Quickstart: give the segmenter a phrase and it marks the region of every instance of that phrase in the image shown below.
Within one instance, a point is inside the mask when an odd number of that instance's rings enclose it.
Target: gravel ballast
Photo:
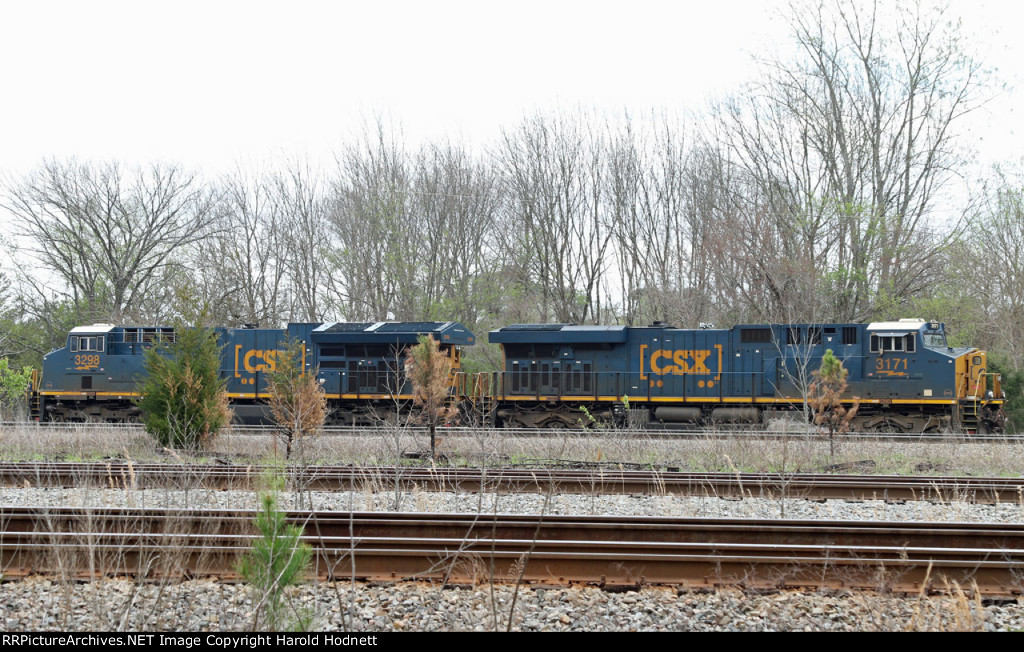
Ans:
[[[312,629],[358,631],[505,631],[515,602],[512,631],[858,631],[955,630],[1003,631],[1024,629],[1024,609],[1019,602],[981,603],[961,595],[905,597],[864,592],[812,593],[788,591],[758,594],[729,589],[707,592],[681,592],[659,586],[617,594],[594,588],[487,587],[444,588],[411,582],[385,586],[310,583],[289,591],[289,605],[312,616]],[[199,580],[164,585],[153,583],[137,585],[129,580],[105,580],[87,583],[66,583],[43,578],[3,583],[0,616],[5,631],[48,630],[247,631],[261,626],[252,616],[255,596],[245,585]]]
[[[707,518],[798,519],[909,521],[958,521],[1018,523],[1024,521],[1024,505],[1015,502],[990,505],[953,501],[942,503],[919,501],[893,503],[880,500],[860,501],[750,498],[738,499],[680,496],[552,494],[465,493],[379,490],[368,488],[362,491],[280,493],[278,504],[282,509],[341,511],[401,511],[443,513],[537,513],[594,515],[702,517]],[[177,490],[152,489],[134,490],[86,488],[5,488],[0,494],[0,506],[42,506],[86,507],[91,506],[252,510],[257,508],[257,494],[249,491],[226,491],[205,489]]]
[[[753,593],[730,589],[707,592],[655,587],[616,593],[593,588],[482,586],[450,588],[410,582],[391,585],[308,583],[290,590],[290,602],[298,612],[311,615],[314,629],[361,631],[506,630],[514,601],[512,631],[711,631],[1016,630],[1024,628],[1024,606],[1017,600],[981,603],[955,590],[945,596],[904,596],[866,592],[794,592]],[[1024,506],[918,502],[770,500],[755,498],[736,500],[666,496],[553,495],[549,499],[535,494],[470,494],[376,491],[369,487],[363,491],[281,493],[279,506],[286,509],[450,512],[586,514],[647,515],[722,518],[1021,522]],[[226,631],[248,630],[261,625],[253,616],[254,595],[245,585],[211,580],[137,583],[126,578],[84,582],[51,578],[32,578],[0,584],[0,619],[5,631],[48,630],[107,630]],[[256,509],[255,493],[242,491],[68,488],[8,488],[0,492],[0,517],[4,506],[103,506]]]

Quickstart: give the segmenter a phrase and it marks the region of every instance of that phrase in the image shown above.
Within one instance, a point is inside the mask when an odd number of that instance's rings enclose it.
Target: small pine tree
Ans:
[[[418,338],[418,344],[409,348],[406,357],[406,376],[412,386],[414,405],[420,408],[419,420],[427,424],[430,434],[431,456],[436,457],[436,430],[438,426],[450,423],[457,415],[457,408],[450,404],[450,397],[452,362],[439,348],[438,342],[430,336],[423,335]]]
[[[298,610],[293,611],[297,617],[291,618],[285,604],[285,589],[297,583],[309,570],[312,557],[312,549],[308,544],[301,542],[302,527],[286,523],[286,514],[277,508],[277,491],[266,491],[260,494],[261,508],[256,518],[256,526],[261,536],[253,542],[252,548],[239,564],[239,572],[257,593],[257,617],[264,615],[267,629],[271,631],[288,630],[309,630],[312,618]]]
[[[176,330],[173,342],[162,342],[146,351],[145,358],[146,377],[141,386],[142,398],[136,402],[142,411],[145,427],[162,446],[192,450],[205,449],[232,417],[225,388],[226,380],[220,375],[220,351],[215,330],[204,328],[182,328]]]
[[[859,407],[859,398],[854,397],[852,406],[847,407],[843,404],[842,397],[847,388],[848,370],[843,367],[841,360],[835,357],[832,350],[828,349],[822,359],[821,368],[812,372],[813,380],[808,389],[807,401],[814,415],[814,423],[828,432],[830,447],[830,460],[834,455],[834,434],[848,432],[850,424]]]
[[[280,428],[286,447],[286,459],[290,457],[293,445],[318,432],[323,425],[327,415],[327,404],[325,395],[314,370],[307,371],[303,366],[305,344],[301,341],[287,342],[285,350],[277,352],[275,369],[267,374],[268,401],[274,421]]]

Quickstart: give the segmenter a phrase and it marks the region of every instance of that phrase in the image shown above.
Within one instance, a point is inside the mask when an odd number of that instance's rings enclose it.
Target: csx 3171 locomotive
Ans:
[[[846,400],[860,402],[851,428],[860,431],[933,432],[951,429],[979,432],[1001,431],[1005,421],[999,375],[988,372],[986,353],[977,349],[948,347],[944,324],[911,319],[867,324],[740,325],[729,329],[679,329],[659,324],[648,327],[552,325],[513,325],[490,332],[490,341],[502,344],[505,369],[488,383],[498,424],[562,428],[599,418],[643,426],[767,423],[771,418],[802,410],[805,392],[827,349],[832,351],[848,371]]]
[[[496,426],[562,428],[589,426],[595,422],[646,427],[695,427],[714,424],[760,424],[801,411],[806,390],[826,351],[831,349],[848,371],[846,400],[860,404],[851,428],[864,431],[933,432],[948,430],[995,433],[1004,429],[1003,398],[999,376],[988,371],[985,351],[947,346],[944,324],[915,320],[866,324],[739,325],[729,329],[680,329],[661,324],[645,327],[549,324],[509,326],[490,332],[490,341],[501,345],[504,362],[502,371],[467,376],[460,369],[461,349],[474,343],[474,335],[456,322],[292,324],[285,329],[219,329],[224,375],[236,415],[245,421],[264,417],[265,379],[288,338],[306,342],[305,366],[318,372],[330,406],[332,424],[370,425],[399,419],[410,403],[412,392],[403,375],[405,350],[425,334],[435,338],[453,363],[452,400],[463,403],[465,418]],[[42,420],[119,420],[139,418],[133,401],[139,376],[143,373],[142,350],[156,341],[173,337],[172,329],[99,326],[74,328],[65,348],[46,355],[42,374],[33,380],[33,415]]]

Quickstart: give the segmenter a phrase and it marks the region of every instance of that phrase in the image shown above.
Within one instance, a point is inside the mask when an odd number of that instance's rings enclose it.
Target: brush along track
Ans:
[[[304,527],[304,539],[315,549],[313,573],[321,579],[382,581],[425,580],[453,584],[525,582],[556,585],[591,584],[607,587],[659,584],[694,588],[733,585],[756,588],[812,587],[882,589],[906,592],[976,585],[983,595],[1020,595],[1024,586],[1024,525],[927,523],[887,523],[587,516],[317,512],[290,513],[289,520]],[[78,577],[127,574],[149,578],[211,576],[235,580],[238,560],[255,538],[253,513],[224,510],[179,511],[130,509],[16,508],[0,511],[0,560],[5,578],[39,573]]]
[[[1024,503],[1024,479],[920,476],[876,476],[852,475],[700,473],[622,470],[610,466],[596,469],[543,469],[503,468],[489,469],[406,467],[296,466],[287,469],[287,486],[292,489],[323,491],[360,489],[368,486],[388,490],[398,483],[401,487],[432,491],[547,493],[663,495],[688,495],[731,498],[748,497],[906,501],[925,500],[936,502]],[[120,462],[98,463],[30,463],[0,463],[0,483],[7,486],[73,487],[94,486],[122,489],[171,488],[252,489],[260,487],[267,474],[281,471],[261,466],[160,464]]]
[[[652,426],[648,428],[508,428],[453,426],[440,428],[437,433],[444,438],[513,438],[562,439],[568,436],[592,439],[673,440],[720,440],[741,439],[771,441],[785,440],[792,441],[814,440],[828,442],[827,436],[804,424],[794,423],[792,428],[775,430],[746,426],[727,426],[680,428],[665,426]],[[914,432],[848,432],[835,435],[836,442],[869,442],[948,443],[952,442],[1009,444],[1024,442],[1024,435],[1002,433],[986,434],[959,432],[926,433]],[[144,425],[137,423],[82,422],[34,422],[0,421],[0,432],[37,433],[43,436],[54,434],[94,434],[112,432],[127,435],[145,435]],[[422,437],[430,431],[424,426],[383,424],[379,427],[365,426],[323,426],[315,435],[342,438],[360,438],[403,435]],[[280,426],[232,424],[220,432],[224,435],[273,437],[281,434]]]

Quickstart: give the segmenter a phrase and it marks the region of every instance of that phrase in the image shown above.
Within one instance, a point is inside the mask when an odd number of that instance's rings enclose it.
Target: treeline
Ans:
[[[1021,214],[1022,178],[1014,172],[994,172],[983,191],[967,192],[972,154],[961,139],[966,118],[990,96],[991,83],[937,7],[899,5],[882,19],[861,2],[839,2],[802,8],[790,15],[795,55],[761,63],[759,79],[696,117],[665,112],[626,116],[580,109],[535,113],[504,129],[500,140],[479,146],[446,141],[411,147],[379,120],[350,142],[325,167],[300,158],[244,168],[221,178],[208,178],[173,165],[127,166],[112,162],[48,159],[29,175],[5,180],[2,203],[14,222],[16,255],[6,262],[1,295],[0,354],[33,366],[77,324],[97,322],[164,324],[177,320],[228,325],[337,320],[460,320],[481,335],[494,326],[517,322],[555,322],[648,324],[657,319],[686,328],[704,323],[866,321],[912,316],[946,321],[958,342],[987,347],[1005,372],[1020,371],[1024,341],[1024,221]]]

